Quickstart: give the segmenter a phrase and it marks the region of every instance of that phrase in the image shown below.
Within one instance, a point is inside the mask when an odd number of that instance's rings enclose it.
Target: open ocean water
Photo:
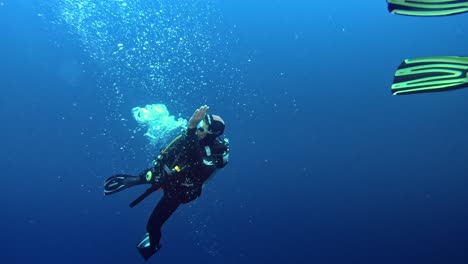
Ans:
[[[135,174],[148,167],[163,145],[153,144],[145,134],[147,127],[135,121],[132,109],[153,104],[165,104],[171,116],[187,120],[199,105],[208,104],[210,113],[221,115],[226,122],[226,135],[230,141],[230,162],[204,187],[202,196],[193,202],[180,207],[163,227],[162,248],[148,263],[243,263],[390,264],[415,263],[468,264],[468,89],[436,93],[392,96],[390,89],[396,68],[404,59],[434,56],[467,56],[468,14],[429,18],[389,15],[385,1],[225,0],[52,0],[46,1],[0,0],[0,166],[3,181],[0,196],[3,205],[0,221],[0,262],[8,264],[37,263],[145,263],[135,248],[145,231],[146,221],[162,193],[158,192],[133,209],[127,206],[146,188],[136,187],[110,197],[103,196],[103,181],[115,173]]]

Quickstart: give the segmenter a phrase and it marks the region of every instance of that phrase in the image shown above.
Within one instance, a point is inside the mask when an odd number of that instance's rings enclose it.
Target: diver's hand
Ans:
[[[205,116],[209,108],[207,105],[204,105],[202,106],[196,110],[192,116],[189,121],[189,128],[195,128]]]

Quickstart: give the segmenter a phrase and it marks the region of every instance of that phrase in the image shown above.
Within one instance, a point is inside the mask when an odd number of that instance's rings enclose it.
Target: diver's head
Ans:
[[[197,135],[199,140],[203,140],[208,142],[208,143],[215,139],[216,137],[221,136],[224,132],[225,124],[223,120],[220,116],[207,114],[203,120],[198,124],[197,129]]]

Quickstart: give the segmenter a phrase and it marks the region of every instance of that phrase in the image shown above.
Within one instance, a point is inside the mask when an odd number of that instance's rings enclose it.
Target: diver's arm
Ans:
[[[213,146],[216,154],[212,155],[209,157],[204,158],[203,163],[201,167],[202,182],[205,183],[209,181],[215,174],[218,169],[224,168],[227,164],[229,160],[229,141],[225,136],[222,140],[222,145],[221,143],[216,147]],[[219,154],[220,149],[223,151]]]
[[[201,163],[203,159],[200,149],[200,143],[197,137],[196,132],[196,128],[188,128],[186,133],[187,138],[187,142],[188,154],[194,162],[199,163]]]
[[[199,141],[196,134],[196,128],[197,126],[206,115],[206,114],[209,109],[208,105],[204,105],[197,109],[195,111],[192,116],[189,120],[189,126],[186,132],[188,146],[185,146],[189,149],[188,153],[194,162],[199,164],[202,162],[203,158],[200,152],[200,146]]]
[[[223,137],[221,140],[222,143],[219,145],[222,152],[218,155],[216,155],[216,167],[218,168],[222,168],[226,166],[229,161],[229,151],[230,153],[229,145],[229,141],[227,137]]]
[[[203,160],[203,164],[200,166],[198,171],[199,179],[202,182],[200,183],[204,183],[214,176],[215,173],[217,169],[216,164],[209,160]]]

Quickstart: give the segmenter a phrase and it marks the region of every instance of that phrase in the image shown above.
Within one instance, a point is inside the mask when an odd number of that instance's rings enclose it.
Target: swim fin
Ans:
[[[133,186],[148,183],[145,179],[144,177],[139,176],[135,176],[123,174],[118,174],[112,176],[107,179],[106,180],[104,184],[104,194],[107,195],[113,194],[126,189]]]
[[[391,91],[393,95],[398,95],[414,93],[432,92],[452,90],[464,88],[468,88],[468,57],[448,56],[441,56],[437,57],[430,57],[411,59],[407,59],[402,62],[395,73],[393,83],[391,87]]]
[[[150,243],[149,233],[146,233],[143,239],[137,244],[137,248],[140,254],[145,260],[146,261],[159,250],[162,246],[160,243],[157,247],[152,247]]]
[[[466,12],[468,12],[468,0],[387,0],[388,5],[388,9],[390,13],[395,14],[411,16],[445,16],[454,15]]]

